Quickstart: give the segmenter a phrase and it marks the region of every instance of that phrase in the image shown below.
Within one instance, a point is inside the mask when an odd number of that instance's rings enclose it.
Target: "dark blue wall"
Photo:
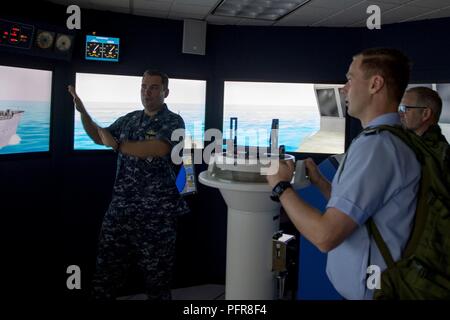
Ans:
[[[80,265],[83,272],[83,288],[87,290],[94,265],[96,241],[102,217],[110,200],[115,164],[115,155],[111,152],[73,152],[73,103],[66,90],[67,85],[75,81],[75,72],[86,72],[139,75],[147,68],[160,69],[175,78],[207,79],[206,128],[222,128],[223,80],[240,80],[332,83],[345,82],[345,73],[353,55],[365,47],[387,45],[404,49],[415,61],[413,79],[417,81],[450,81],[449,43],[443,38],[450,27],[450,19],[382,27],[380,31],[344,28],[246,27],[208,25],[206,56],[182,54],[183,22],[164,20],[82,9],[82,30],[77,32],[72,61],[68,62],[0,51],[0,64],[53,70],[51,153],[3,156],[0,160],[0,193],[3,200],[1,208],[4,263],[6,281],[19,290],[30,290],[30,276],[35,289],[53,288],[49,292],[56,295],[83,296],[88,290],[76,293],[65,290],[65,268],[70,264]],[[225,272],[226,208],[219,192],[199,185],[199,193],[188,198],[193,213],[181,219],[175,283],[177,287],[213,282],[223,282]],[[0,13],[1,17],[64,27],[67,16],[65,7],[36,1],[32,4],[26,3]],[[121,37],[121,63],[112,64],[84,61],[83,36],[94,31],[101,35]],[[347,144],[359,129],[359,122],[349,120],[347,124]],[[203,170],[206,166],[197,166],[197,172]]]

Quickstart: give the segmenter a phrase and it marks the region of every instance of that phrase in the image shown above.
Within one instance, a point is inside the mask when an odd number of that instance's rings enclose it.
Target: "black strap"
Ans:
[[[392,267],[395,263],[389,250],[389,249],[383,239],[375,223],[372,218],[369,218],[366,223],[366,226],[368,230],[369,234],[369,236],[373,236],[374,239],[377,246],[381,253],[388,268]]]

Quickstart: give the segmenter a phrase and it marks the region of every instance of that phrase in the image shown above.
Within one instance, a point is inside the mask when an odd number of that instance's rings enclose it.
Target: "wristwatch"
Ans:
[[[272,189],[272,193],[270,197],[273,201],[279,202],[280,201],[279,198],[284,191],[289,188],[292,188],[291,183],[288,181],[281,181]]]

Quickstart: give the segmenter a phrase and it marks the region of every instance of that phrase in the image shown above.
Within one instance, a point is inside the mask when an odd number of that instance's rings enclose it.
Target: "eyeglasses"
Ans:
[[[414,106],[410,106],[402,104],[400,104],[398,108],[398,112],[403,113],[404,113],[408,110],[406,109],[426,109],[427,107]]]

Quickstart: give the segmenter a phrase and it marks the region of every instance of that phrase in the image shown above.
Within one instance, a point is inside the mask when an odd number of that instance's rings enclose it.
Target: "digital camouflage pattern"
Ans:
[[[93,283],[95,299],[116,299],[117,292],[125,283],[127,272],[132,265],[136,266],[145,279],[146,293],[149,299],[166,300],[171,298],[170,293],[172,273],[175,256],[176,226],[176,217],[154,216],[136,206],[132,205],[127,208],[118,208],[110,205],[103,222],[98,251],[96,273]]]
[[[177,189],[175,182],[176,176],[175,167],[170,158],[170,154],[162,158],[157,157],[144,159],[119,153],[117,163],[116,179],[113,191],[113,204],[120,207],[135,203],[152,210],[155,201],[162,205],[171,206],[174,212],[162,210],[156,214],[181,214],[186,213],[187,208]],[[171,142],[171,136],[173,131],[179,128],[185,128],[183,119],[178,115],[172,112],[165,106],[151,119],[143,110],[132,112],[120,118],[107,128],[118,141],[130,140],[139,141],[150,139],[157,139],[167,141],[172,147],[178,142]]]
[[[119,153],[117,163],[117,168],[112,200],[103,222],[99,242],[96,272],[93,283],[95,298],[114,299],[118,289],[122,286],[127,271],[131,265],[137,265],[144,275],[147,294],[150,299],[170,299],[170,284],[175,252],[176,228],[176,217],[188,212],[187,204],[179,194],[175,182],[176,176],[175,167],[170,158],[170,154],[161,158],[157,157],[144,159]],[[143,111],[134,111],[118,119],[107,128],[116,140],[121,141],[129,140],[140,141],[150,139],[158,139],[166,141],[173,147],[177,142],[171,142],[171,135],[174,130],[185,127],[183,119],[178,115],[172,112],[164,105],[163,109],[151,118]]]

